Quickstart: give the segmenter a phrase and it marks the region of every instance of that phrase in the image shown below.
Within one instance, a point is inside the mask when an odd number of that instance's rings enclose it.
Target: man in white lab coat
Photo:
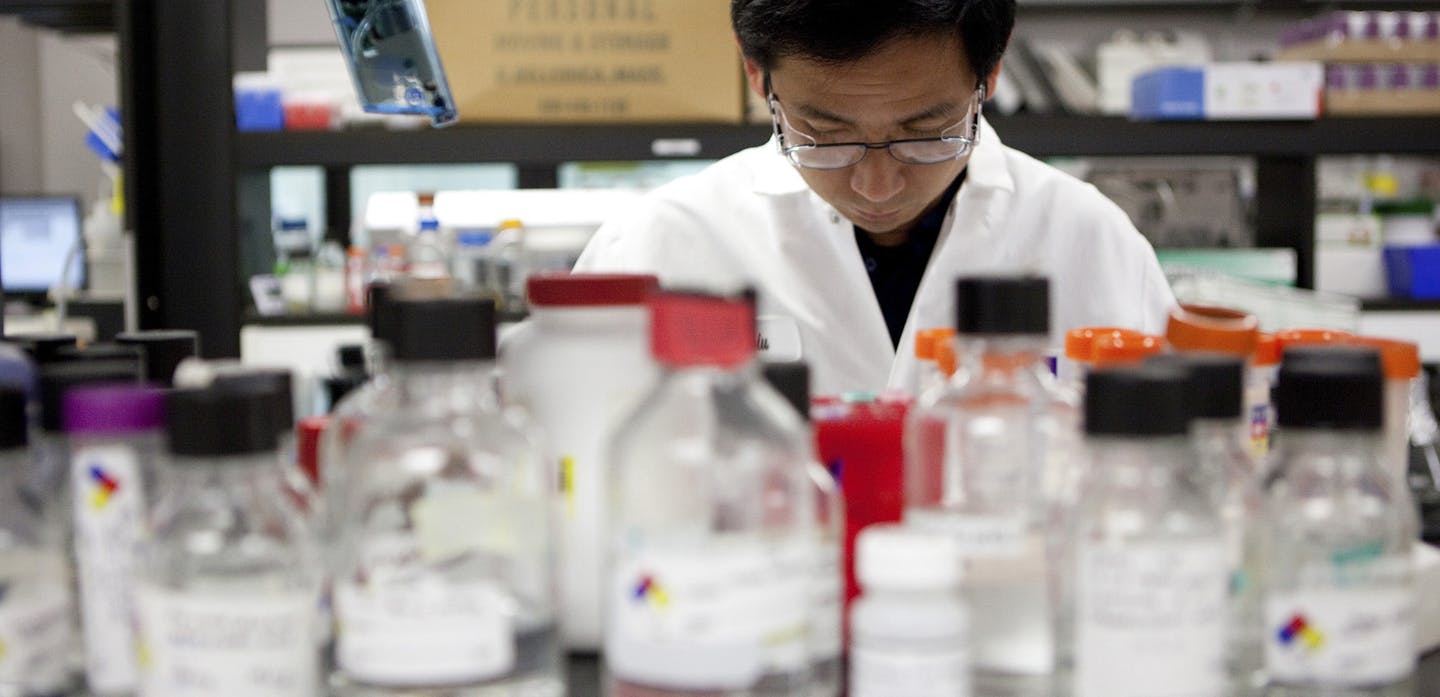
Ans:
[[[776,133],[769,144],[747,150],[653,192],[640,207],[602,226],[577,264],[576,271],[655,272],[664,284],[725,290],[751,284],[759,290],[762,355],[777,359],[803,359],[811,363],[817,395],[914,386],[913,336],[922,328],[952,326],[955,277],[975,273],[1041,273],[1052,280],[1052,328],[1055,335],[1078,326],[1109,325],[1160,333],[1174,299],[1151,248],[1121,210],[1092,187],[1007,146],[980,115],[984,97],[993,90],[1014,21],[1016,0],[732,0],[732,18],[750,87],[769,102]]]

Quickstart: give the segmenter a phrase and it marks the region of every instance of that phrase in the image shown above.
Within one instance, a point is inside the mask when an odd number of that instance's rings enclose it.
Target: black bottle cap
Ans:
[[[1277,423],[1282,428],[1320,428],[1346,430],[1378,430],[1383,426],[1384,378],[1379,351],[1367,347],[1326,345],[1322,346],[1295,346],[1285,349],[1273,395],[1277,413]]]
[[[7,336],[6,340],[23,348],[37,365],[42,365],[54,362],[56,350],[67,347],[74,347],[78,345],[78,340],[75,335],[67,334],[21,334]]]
[[[27,399],[25,391],[11,386],[0,386],[0,450],[8,450],[25,447],[28,442],[29,423],[27,413]]]
[[[342,371],[349,373],[364,373],[366,369],[366,359],[364,347],[360,345],[349,344],[339,346],[337,350],[337,357]]]
[[[378,281],[370,284],[367,288],[367,305],[366,320],[373,339],[390,344],[394,341],[396,329],[393,304],[395,300],[395,290],[389,282]]]
[[[344,398],[368,382],[368,377],[358,374],[348,374],[325,378],[324,383],[328,400],[329,410],[333,411]]]
[[[1229,354],[1199,352],[1201,353],[1163,354],[1148,359],[1145,364],[1160,366],[1185,371],[1190,377],[1185,396],[1191,408],[1192,419],[1238,419],[1244,412],[1244,385],[1246,364],[1242,358]]]
[[[273,414],[273,400],[262,391],[212,389],[176,390],[167,396],[168,448],[172,454],[195,457],[213,457],[264,453],[276,450],[278,439]]]
[[[495,306],[492,300],[472,297],[394,300],[396,334],[392,346],[394,358],[400,361],[465,361],[494,359],[496,355],[496,327]]]
[[[139,347],[144,350],[147,380],[166,387],[173,385],[173,378],[175,370],[182,361],[188,358],[199,355],[199,336],[197,332],[186,330],[160,330],[123,333],[116,336],[116,342],[122,345]]]
[[[1176,368],[1142,365],[1103,369],[1088,373],[1086,379],[1085,432],[1092,435],[1131,436],[1166,436],[1187,434],[1191,416],[1186,393],[1190,378],[1189,373]]]
[[[1036,276],[976,276],[959,278],[956,282],[956,329],[959,334],[1044,335],[1049,333],[1049,312],[1050,304],[1048,279]]]
[[[762,371],[765,379],[778,393],[786,399],[806,423],[810,422],[810,369],[804,361],[782,362],[763,362]]]
[[[65,393],[74,387],[108,384],[138,384],[142,379],[139,363],[133,360],[118,361],[76,361],[50,364],[41,368],[39,375],[39,384],[41,411],[41,426],[45,431],[58,432],[63,431],[64,424],[63,403]]]
[[[83,348],[75,347],[62,347],[55,351],[53,363],[76,362],[132,362],[143,380],[147,378],[145,370],[146,355],[143,347],[108,343],[100,344],[92,344]]]
[[[277,434],[288,434],[295,426],[292,379],[290,371],[282,369],[255,368],[217,374],[210,386],[212,391],[231,393],[253,394],[261,396],[269,405],[268,413],[273,421],[273,427]]]

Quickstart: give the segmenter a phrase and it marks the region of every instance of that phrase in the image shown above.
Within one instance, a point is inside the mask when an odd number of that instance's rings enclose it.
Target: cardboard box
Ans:
[[[1312,62],[1241,63],[1214,63],[1199,67],[1169,67],[1148,72],[1136,78],[1133,88],[1132,117],[1140,119],[1167,120],[1257,120],[1315,119],[1319,116],[1324,79],[1323,65]]]
[[[427,6],[441,59],[463,121],[494,123],[740,122],[744,116],[743,73],[730,22],[729,0],[428,0]]]

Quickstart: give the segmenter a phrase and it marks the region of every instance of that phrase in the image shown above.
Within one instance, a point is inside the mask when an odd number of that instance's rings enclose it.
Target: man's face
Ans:
[[[780,58],[770,71],[771,89],[790,127],[820,143],[862,142],[875,143],[901,139],[938,137],[965,118],[978,84],[957,36],[897,38],[864,58],[845,64],[830,64],[799,57]],[[797,168],[809,187],[851,221],[882,241],[902,242],[925,211],[933,205],[966,165],[968,158],[927,165],[903,164],[884,150],[870,150],[859,163],[839,170]],[[748,59],[746,65],[752,88],[764,95],[764,72]]]

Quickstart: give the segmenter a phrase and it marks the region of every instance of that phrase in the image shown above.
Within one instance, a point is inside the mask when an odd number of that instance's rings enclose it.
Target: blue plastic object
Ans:
[[[284,127],[284,113],[281,90],[277,88],[248,88],[237,90],[235,96],[235,105],[238,131],[245,132],[281,131]]]
[[[367,112],[394,114],[428,115],[436,127],[454,122],[458,115],[433,37],[423,0],[327,0],[341,50],[350,67],[360,101]]]
[[[1203,68],[1179,67],[1167,67],[1148,72],[1136,78],[1132,85],[1131,118],[1144,120],[1203,120],[1205,116],[1205,74]]]
[[[1389,291],[1392,297],[1419,299],[1440,299],[1440,245],[1385,247],[1384,255]]]

